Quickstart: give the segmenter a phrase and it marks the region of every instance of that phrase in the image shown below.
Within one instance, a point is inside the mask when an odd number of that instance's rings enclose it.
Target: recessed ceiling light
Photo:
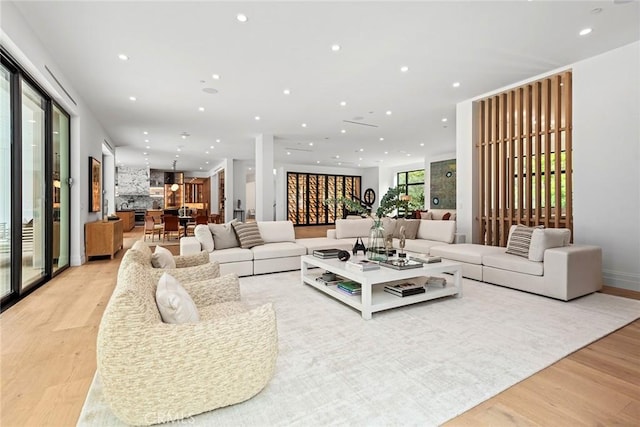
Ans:
[[[218,74],[212,74],[212,78],[215,80],[218,80],[222,77]]]
[[[346,106],[347,105],[346,101],[341,101],[340,104],[342,106]]]
[[[448,119],[445,117],[446,118],[442,118],[441,121],[443,122],[447,122]]]
[[[347,130],[343,129],[342,128],[341,133],[345,134],[343,133],[346,133],[346,131]]]
[[[204,112],[205,110],[205,108],[204,107],[200,107],[197,109],[201,112]]]
[[[209,161],[206,161],[205,164],[209,164]]]
[[[309,146],[313,146],[315,144],[313,142],[309,142]]]
[[[363,152],[364,150],[364,148],[360,148],[359,151],[359,152]]]
[[[216,139],[216,143],[220,143],[222,141],[220,139]]]
[[[150,149],[150,146],[147,146],[144,148],[149,149]]]
[[[386,113],[386,115],[392,115],[392,111],[391,110],[387,110]]]
[[[455,82],[451,85],[455,88],[456,88],[460,86],[460,82]]]
[[[307,125],[306,123],[302,123],[301,125],[304,129],[305,127],[306,129]]]
[[[380,141],[384,141],[384,137],[380,137],[379,139]]]
[[[244,14],[241,13],[237,14],[236,19],[240,22],[244,23],[248,21],[248,17]]]
[[[149,154],[147,152],[143,152],[143,155],[147,156],[145,155]]]
[[[590,34],[592,31],[592,29],[590,28],[585,28],[579,32],[579,35],[582,36]]]
[[[342,163],[340,162],[337,163],[340,167]]]
[[[385,151],[384,153],[385,155],[388,154],[388,151]]]
[[[364,159],[361,157],[360,156],[359,161],[362,161]]]
[[[131,101],[136,101],[137,99],[136,97],[132,96],[130,96],[129,99]]]
[[[317,160],[316,163],[319,164],[320,162],[320,160]]]
[[[408,66],[402,66],[400,69],[401,72],[408,72],[409,68]]]
[[[149,139],[145,139],[144,142],[147,143],[149,142]]]
[[[331,46],[331,50],[335,52],[339,51],[341,48],[341,46],[337,44],[334,44]]]
[[[341,157],[338,155],[336,155],[335,158],[338,159]]]
[[[186,139],[187,137],[187,135],[183,134],[181,136],[182,139]]]
[[[198,168],[201,170],[204,168],[202,167]]]
[[[119,53],[118,58],[123,61],[126,61],[130,58],[125,54],[120,54]]]
[[[177,154],[174,156],[177,158],[179,158],[179,155]]]
[[[287,155],[291,155],[291,152],[287,151],[286,153]]]
[[[409,157],[412,155],[409,153],[407,153],[406,156]]]
[[[261,119],[260,116],[256,116],[253,118],[257,121],[259,121]]]
[[[150,159],[146,158],[145,157],[145,161],[148,161]]]
[[[424,143],[420,143],[420,145],[422,148],[425,144]]]
[[[291,92],[290,89],[284,89],[283,92],[283,94],[288,95],[290,95]]]
[[[148,131],[143,131],[144,136],[145,135],[148,135]]]
[[[205,154],[209,154],[209,151],[205,151]]]
[[[210,149],[214,149],[214,148],[213,144],[211,147],[210,145]]]
[[[177,150],[179,153],[181,150],[181,148],[178,147]]]

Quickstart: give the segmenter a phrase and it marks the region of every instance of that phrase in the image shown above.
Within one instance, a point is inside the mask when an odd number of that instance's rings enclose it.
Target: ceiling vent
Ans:
[[[343,122],[362,126],[375,127],[379,127],[378,125],[361,122],[358,122],[350,120],[343,120]]]

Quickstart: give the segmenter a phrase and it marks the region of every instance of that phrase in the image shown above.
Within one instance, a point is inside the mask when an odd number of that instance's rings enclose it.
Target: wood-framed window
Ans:
[[[572,80],[571,71],[566,71],[478,101],[478,141],[476,145],[478,151],[479,193],[479,241],[487,245],[506,246],[510,225],[521,224],[531,226],[542,225],[548,228],[566,227],[573,231],[572,202]]]

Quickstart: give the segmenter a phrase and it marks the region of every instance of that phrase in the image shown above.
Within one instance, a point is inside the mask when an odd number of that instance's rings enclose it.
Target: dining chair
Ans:
[[[173,233],[177,233],[178,240],[183,233],[184,227],[180,225],[178,216],[166,215],[164,217],[164,228],[163,235],[165,239],[168,233],[170,238]]]
[[[144,241],[148,237],[146,236],[151,235],[153,242],[155,237],[156,231],[160,241],[160,239],[164,230],[164,224],[156,224],[156,223],[153,217],[149,215],[145,215],[144,222]]]

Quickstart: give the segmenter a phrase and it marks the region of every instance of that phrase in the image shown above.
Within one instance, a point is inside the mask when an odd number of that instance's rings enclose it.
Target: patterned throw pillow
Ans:
[[[253,222],[249,223],[233,222],[232,225],[240,242],[241,249],[242,248],[248,249],[256,246],[265,244],[261,236],[257,223]]]
[[[529,258],[529,251],[531,243],[532,234],[535,229],[541,227],[529,227],[521,225],[518,225],[513,228],[508,240],[506,253],[526,258]]]

